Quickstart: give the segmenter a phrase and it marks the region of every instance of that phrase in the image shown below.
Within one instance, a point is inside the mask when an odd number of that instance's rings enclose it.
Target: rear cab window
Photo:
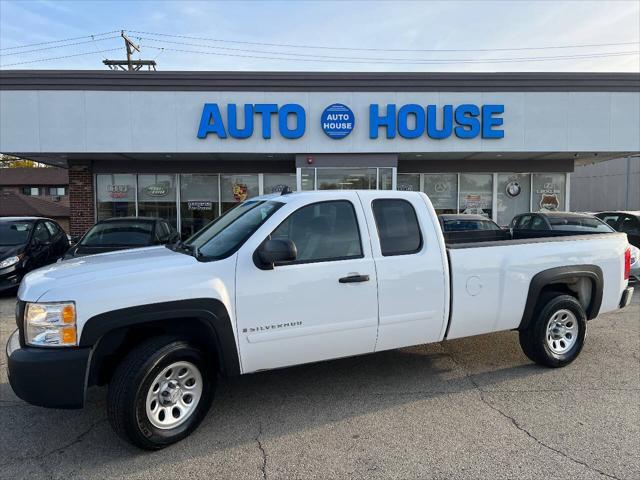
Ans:
[[[423,242],[422,235],[415,210],[409,201],[401,199],[377,199],[372,202],[372,208],[380,242],[382,255],[385,256],[404,255],[418,253],[422,248]]]

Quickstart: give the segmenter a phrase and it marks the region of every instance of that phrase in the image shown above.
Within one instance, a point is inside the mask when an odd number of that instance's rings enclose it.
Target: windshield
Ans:
[[[592,217],[570,217],[558,218],[550,217],[549,220],[552,230],[565,231],[579,231],[600,232],[605,233],[614,232],[614,230],[608,225],[596,218]]]
[[[246,201],[233,208],[186,241],[186,245],[195,248],[199,255],[212,260],[224,258],[237,250],[270,216],[283,206],[282,202],[266,201]]]
[[[78,245],[89,247],[136,247],[147,246],[152,243],[153,223],[149,222],[131,221],[116,221],[102,223],[95,225],[84,237]]]
[[[14,222],[0,222],[0,245],[5,246],[13,246],[26,244],[28,242],[30,233],[33,227],[33,222],[16,221]]]
[[[444,220],[444,232],[455,231],[459,231],[494,230],[501,230],[499,226],[491,221],[485,220],[459,220]]]

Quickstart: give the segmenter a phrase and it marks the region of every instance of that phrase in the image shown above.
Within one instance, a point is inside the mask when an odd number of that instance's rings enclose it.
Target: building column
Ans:
[[[74,237],[82,235],[95,223],[93,174],[90,163],[79,163],[69,165],[69,191],[70,213],[70,235]]]

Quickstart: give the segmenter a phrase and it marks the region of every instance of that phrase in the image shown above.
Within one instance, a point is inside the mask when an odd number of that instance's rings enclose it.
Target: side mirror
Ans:
[[[297,249],[294,242],[290,240],[276,239],[271,239],[264,242],[256,251],[259,262],[264,269],[272,269],[275,263],[294,261],[297,257]]]

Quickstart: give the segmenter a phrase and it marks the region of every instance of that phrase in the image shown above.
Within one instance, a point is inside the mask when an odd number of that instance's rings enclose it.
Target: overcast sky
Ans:
[[[57,69],[104,69],[102,59],[124,59],[124,41],[115,37],[122,28],[143,48],[140,58],[157,60],[159,70],[289,70],[368,71],[640,71],[640,1],[458,1],[437,2],[425,1],[253,1],[239,2],[175,1],[114,1],[0,0],[0,64],[2,68]],[[13,47],[74,38],[83,38],[22,48]],[[563,57],[550,61],[534,61],[533,57]],[[533,47],[570,46],[574,48],[529,49]],[[41,59],[69,56],[48,62]],[[578,47],[593,44],[612,44],[616,45]],[[612,53],[616,56],[584,57]],[[341,47],[336,49],[310,47]]]

